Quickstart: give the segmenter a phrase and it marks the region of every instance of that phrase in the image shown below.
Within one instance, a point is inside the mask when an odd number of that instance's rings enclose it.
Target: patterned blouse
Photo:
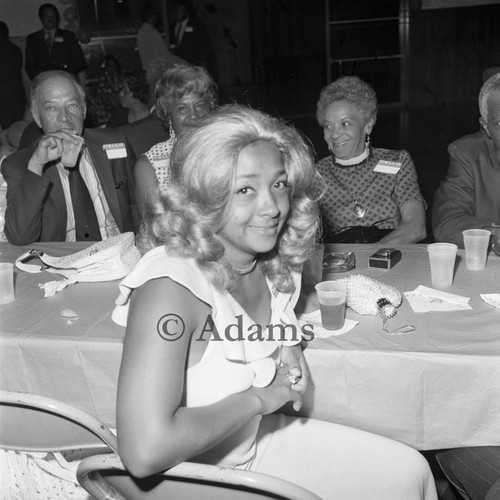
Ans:
[[[166,188],[170,183],[171,176],[170,165],[170,158],[176,139],[175,135],[173,135],[166,141],[158,143],[151,147],[145,154],[145,155],[153,167],[158,180],[161,194],[164,194]]]
[[[386,220],[376,225],[381,229],[395,229],[401,222],[400,206],[411,200],[421,200],[426,208],[426,204],[420,193],[416,171],[408,151],[373,148],[367,163],[343,167],[335,164],[331,156],[326,157],[317,162],[316,170],[323,177],[317,181],[316,190],[324,193],[319,202],[325,234],[351,226],[370,226],[379,221]],[[357,212],[354,208],[358,203]]]

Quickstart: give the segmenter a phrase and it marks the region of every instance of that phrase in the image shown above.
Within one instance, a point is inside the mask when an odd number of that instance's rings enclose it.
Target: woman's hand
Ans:
[[[302,395],[306,392],[308,385],[310,374],[302,349],[300,345],[293,346],[283,346],[281,349],[281,354],[280,359],[283,364],[288,367],[288,378],[292,385],[292,389]],[[294,410],[297,411],[301,409],[301,401],[296,401],[293,406]]]
[[[411,200],[400,206],[401,218],[401,222],[399,226],[379,241],[380,244],[386,246],[404,244],[416,243],[426,238],[425,209],[421,200]]]
[[[269,386],[262,388],[251,388],[247,391],[254,393],[260,400],[261,404],[261,409],[259,413],[263,415],[269,414],[275,412],[287,403],[293,400],[293,406],[295,410],[300,409],[302,402],[302,396],[298,391],[294,390],[289,377],[289,366],[283,365],[277,368],[276,376],[273,381]]]

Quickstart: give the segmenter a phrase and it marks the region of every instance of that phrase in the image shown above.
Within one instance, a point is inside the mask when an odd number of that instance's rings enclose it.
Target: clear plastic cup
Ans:
[[[15,300],[14,287],[14,273],[13,271],[14,267],[12,263],[0,263],[0,304],[6,304],[11,302]]]
[[[344,327],[345,319],[346,283],[338,281],[324,281],[319,283],[315,287],[317,294],[321,313],[322,325],[325,329],[332,330],[338,330]]]
[[[483,229],[470,229],[462,232],[464,241],[466,264],[467,270],[479,271],[485,269],[487,253],[491,235],[491,231]]]
[[[66,167],[72,168],[76,166],[81,149],[83,142],[83,138],[79,136],[74,136],[78,141],[77,145],[71,141],[63,140],[63,153],[61,159],[61,163]]]
[[[434,243],[427,246],[430,264],[432,285],[437,288],[449,288],[453,282],[454,269],[457,250],[457,245],[450,243]]]

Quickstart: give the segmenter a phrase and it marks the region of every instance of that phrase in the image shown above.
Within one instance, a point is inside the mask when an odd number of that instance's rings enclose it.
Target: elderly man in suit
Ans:
[[[44,71],[56,69],[67,71],[77,76],[86,69],[86,64],[82,50],[75,36],[72,32],[65,30],[59,28],[59,14],[57,8],[53,5],[49,3],[42,4],[38,11],[38,15],[43,26],[43,29],[28,35],[26,39],[25,60],[25,70],[32,81],[36,75]]]
[[[484,228],[497,232],[500,225],[500,130],[499,124],[500,116],[500,72],[490,77],[483,85],[479,93],[480,131],[460,138],[449,145],[450,165],[446,178],[436,192],[433,211],[433,228],[436,241],[453,242],[463,249],[464,245],[462,231],[473,228]]]
[[[32,93],[32,112],[35,120],[45,133],[39,140],[9,156],[2,164],[2,173],[7,183],[7,206],[5,218],[5,234],[12,244],[23,245],[38,241],[94,241],[103,239],[134,229],[131,204],[133,156],[120,129],[91,129],[82,134],[86,108],[84,91],[76,79],[67,72],[56,70],[42,73],[34,79]],[[75,161],[65,161],[65,155],[75,147],[80,150]]]

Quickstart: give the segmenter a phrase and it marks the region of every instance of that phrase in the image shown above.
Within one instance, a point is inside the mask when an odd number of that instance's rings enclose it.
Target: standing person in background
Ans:
[[[147,80],[149,87],[149,93],[147,102],[148,106],[152,106],[153,102],[154,84],[157,82],[154,79],[154,69],[155,61],[160,59],[169,61],[171,65],[184,62],[182,59],[177,57],[171,53],[163,37],[158,30],[161,25],[161,17],[159,12],[156,7],[148,3],[141,8],[141,18],[143,23],[138,32],[137,37],[137,46],[143,70],[145,71]]]
[[[205,66],[212,75],[216,74],[212,51],[209,37],[205,28],[202,23],[200,23],[190,2],[178,2],[175,12],[175,24],[173,30],[173,46],[175,54],[192,64]]]
[[[83,52],[74,34],[70,31],[59,28],[60,17],[57,8],[53,5],[49,3],[42,4],[38,11],[38,15],[43,26],[42,30],[33,33],[27,36],[26,41],[25,60],[25,67],[29,77],[32,81],[39,73],[49,70],[53,70],[57,69],[66,71],[83,80],[82,74],[86,68],[86,64]]]
[[[13,123],[22,119],[26,102],[22,77],[22,52],[18,46],[12,43],[9,39],[9,29],[5,22],[0,21],[0,59],[2,66],[0,73],[0,121],[1,129],[5,130]]]

